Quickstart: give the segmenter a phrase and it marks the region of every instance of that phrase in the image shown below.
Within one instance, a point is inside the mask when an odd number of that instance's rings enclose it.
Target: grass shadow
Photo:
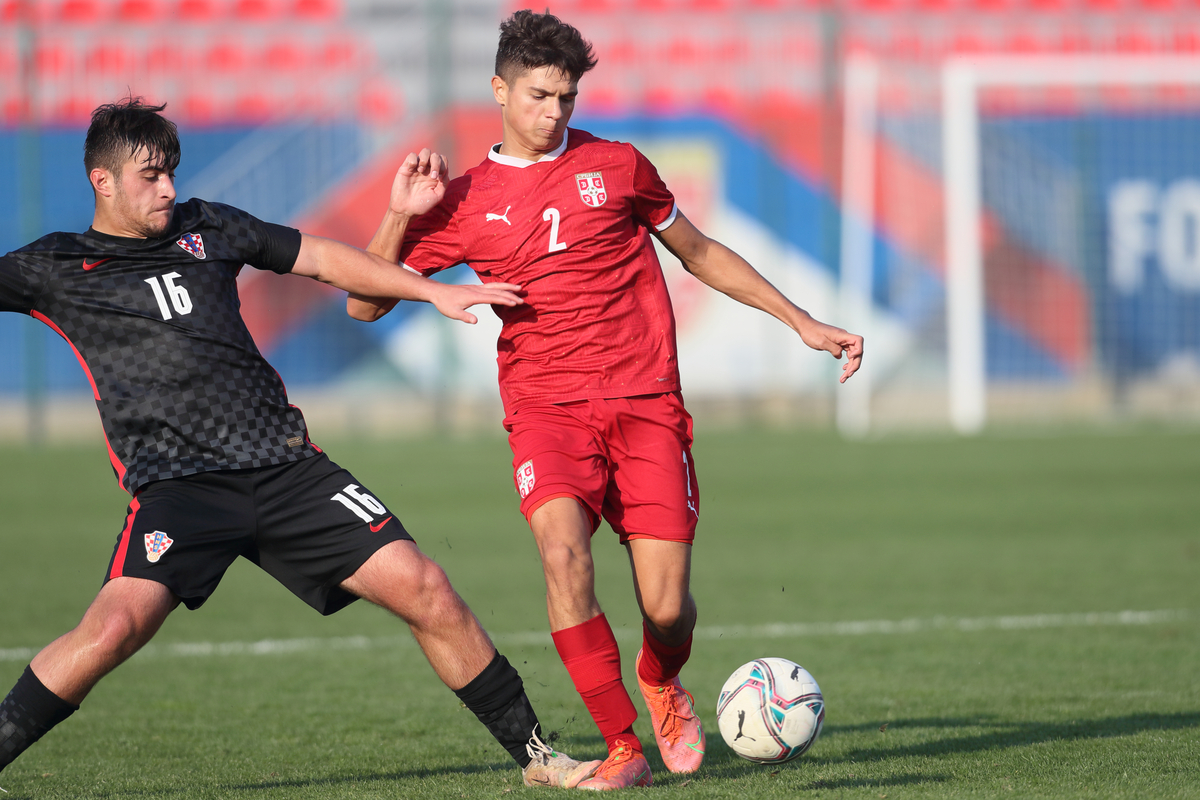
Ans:
[[[876,761],[909,756],[935,756],[991,750],[1051,742],[1110,738],[1133,735],[1147,731],[1160,731],[1200,728],[1200,712],[1179,712],[1167,714],[1144,713],[1073,722],[1026,722],[990,721],[985,718],[916,718],[889,721],[883,735],[908,729],[963,729],[992,728],[985,733],[963,736],[952,735],[921,743],[896,747],[882,746],[855,749],[840,757],[814,760],[832,764],[850,761]],[[853,726],[832,726],[826,729],[826,735],[836,736],[842,733],[867,731],[881,727],[872,723]]]

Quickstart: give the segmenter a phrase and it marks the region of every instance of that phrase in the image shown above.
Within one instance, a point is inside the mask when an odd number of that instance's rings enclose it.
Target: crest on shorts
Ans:
[[[576,185],[579,191],[581,198],[585,205],[595,208],[604,204],[607,198],[607,194],[601,171],[575,174]]]
[[[200,234],[196,233],[186,233],[175,243],[198,259],[205,259],[206,255],[202,238]]]
[[[165,532],[159,531],[145,534],[144,538],[148,561],[155,564],[173,543],[173,540],[169,538]]]
[[[536,480],[532,460],[528,460],[518,467],[515,474],[518,491],[522,499],[526,498],[534,488]]]

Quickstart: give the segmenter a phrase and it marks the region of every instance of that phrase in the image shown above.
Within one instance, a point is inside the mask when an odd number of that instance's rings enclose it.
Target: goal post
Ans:
[[[957,432],[967,435],[979,433],[987,423],[987,397],[986,306],[984,272],[980,114],[980,91],[995,88],[1142,86],[1181,85],[1200,86],[1200,57],[1165,55],[998,55],[953,56],[944,61],[941,70],[943,198],[945,210],[946,322],[950,423]]]

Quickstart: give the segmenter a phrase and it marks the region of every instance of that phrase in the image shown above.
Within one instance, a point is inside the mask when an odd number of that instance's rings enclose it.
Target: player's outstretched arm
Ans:
[[[336,241],[303,234],[299,256],[292,272],[318,280],[362,297],[385,298],[392,300],[411,300],[429,302],[447,317],[472,324],[477,323],[477,317],[465,309],[480,304],[515,306],[524,302],[516,293],[521,287],[511,284],[463,285],[443,284],[418,275],[378,256]]]
[[[678,213],[674,223],[658,235],[666,247],[677,257],[688,271],[709,286],[742,303],[763,311],[779,319],[798,333],[805,344],[814,350],[823,350],[840,359],[844,353],[847,361],[843,366],[840,382],[844,382],[859,369],[863,354],[863,338],[839,328],[819,322],[789,300],[742,258],[724,245],[705,236],[682,213]]]
[[[417,153],[409,153],[400,166],[394,180],[387,209],[379,228],[367,248],[368,252],[378,255],[393,264],[397,263],[404,235],[412,218],[426,212],[441,202],[447,188],[448,164],[442,156],[426,148]],[[364,321],[374,321],[389,312],[396,304],[396,299],[364,296],[352,292],[347,300],[347,312],[351,317]]]

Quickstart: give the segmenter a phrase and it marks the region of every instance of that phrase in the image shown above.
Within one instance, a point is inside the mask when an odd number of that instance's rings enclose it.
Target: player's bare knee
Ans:
[[[594,574],[594,565],[590,550],[582,550],[571,543],[555,541],[543,542],[540,548],[544,569],[548,582],[568,584],[575,584],[581,581],[589,581]]]
[[[82,645],[104,655],[105,660],[123,661],[139,649],[149,639],[148,628],[134,613],[122,610],[105,614],[102,618],[88,620],[81,628],[85,640]]]

